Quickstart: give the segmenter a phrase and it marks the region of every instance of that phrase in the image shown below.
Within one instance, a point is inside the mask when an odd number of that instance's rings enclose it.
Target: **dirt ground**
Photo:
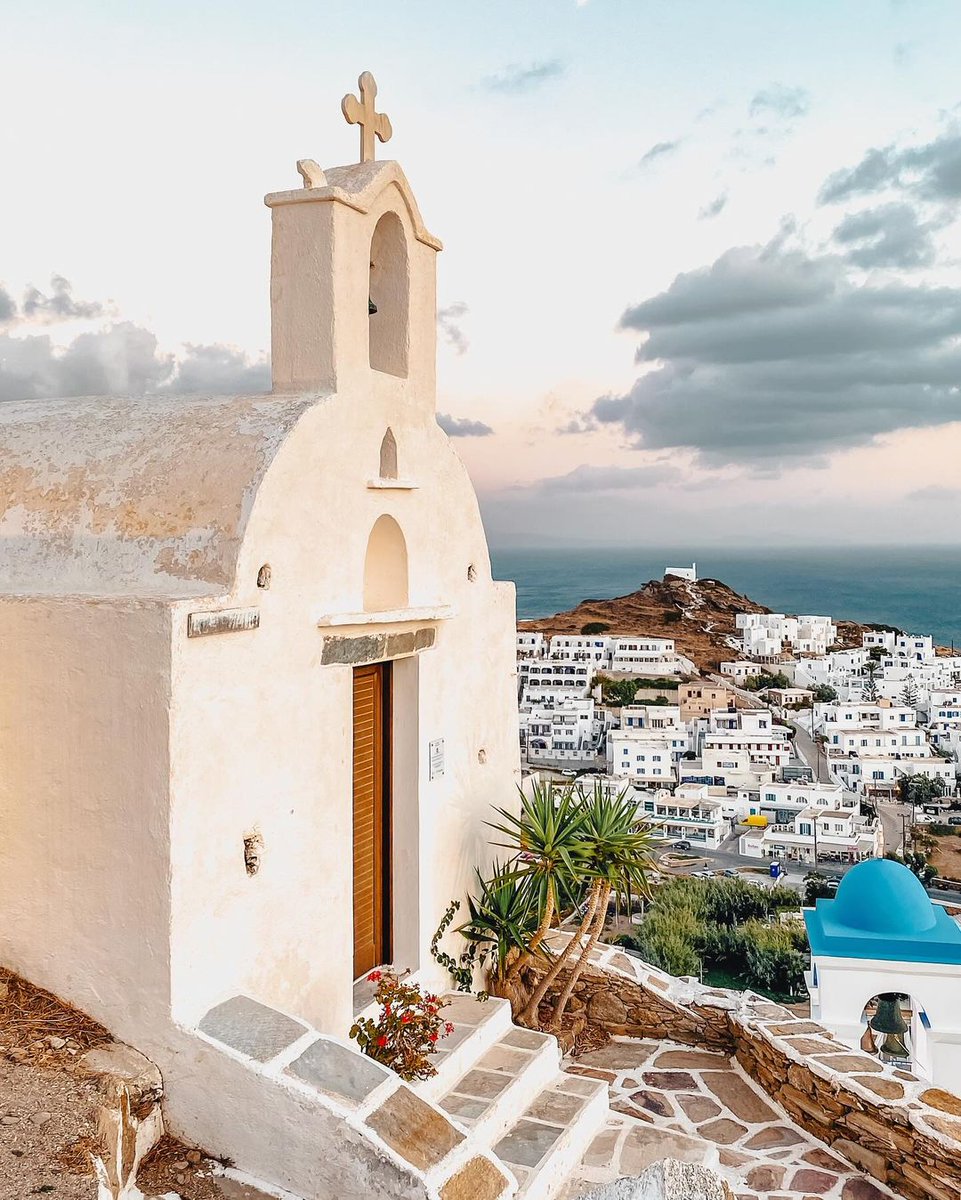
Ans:
[[[101,1098],[96,1080],[85,1073],[80,1060],[87,1049],[112,1041],[107,1030],[59,999],[0,968],[0,1200],[30,1200],[34,1197],[48,1197],[52,1200],[95,1200],[98,1191],[91,1156],[98,1151],[94,1115]],[[166,1136],[142,1165],[137,1183],[147,1196],[179,1195],[183,1200],[245,1200],[257,1194],[215,1177],[222,1165],[196,1150]]]
[[[82,1138],[94,1144],[93,1114],[97,1094],[94,1082],[56,1069],[46,1069],[0,1058],[0,1199],[21,1200],[34,1196],[50,1196],[52,1200],[93,1200],[97,1191],[92,1165],[73,1151]]]
[[[930,860],[940,875],[945,878],[961,880],[961,837],[953,834],[934,838],[937,846]]]

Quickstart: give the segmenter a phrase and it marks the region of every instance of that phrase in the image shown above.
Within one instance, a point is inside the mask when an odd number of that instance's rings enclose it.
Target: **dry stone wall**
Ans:
[[[674,978],[612,947],[599,947],[573,992],[572,1009],[616,1036],[663,1039],[730,1053],[793,1119],[854,1165],[909,1200],[957,1200],[961,1193],[961,1099],[840,1043],[827,1030],[752,992],[740,992],[704,987],[692,978]]]

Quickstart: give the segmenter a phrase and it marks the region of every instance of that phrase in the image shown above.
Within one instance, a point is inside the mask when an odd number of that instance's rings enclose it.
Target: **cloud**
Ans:
[[[270,365],[265,355],[250,361],[245,353],[235,347],[216,343],[203,345],[188,344],[184,355],[177,360],[173,375],[164,386],[164,390],[177,393],[240,394],[253,394],[270,390],[271,383]]]
[[[72,284],[62,276],[55,275],[51,277],[51,295],[46,295],[31,285],[26,289],[21,306],[23,320],[40,323],[51,323],[73,319],[88,319],[104,315],[104,306],[98,302],[75,300],[72,294]]]
[[[480,437],[492,435],[494,431],[490,426],[480,421],[467,418],[457,418],[445,413],[438,413],[436,418],[439,425],[449,437]]]
[[[772,117],[778,120],[789,121],[805,116],[810,108],[810,94],[803,87],[789,87],[779,83],[775,83],[755,93],[749,104],[749,115],[753,117]]]
[[[56,347],[47,334],[18,337],[0,333],[0,400],[68,397],[86,395],[114,395],[137,396],[154,392],[228,394],[266,391],[271,381],[266,358],[250,361],[241,351],[222,345],[188,345],[180,357],[160,350],[155,333],[128,322],[118,322],[102,330],[82,334],[63,348]]]
[[[662,141],[657,143],[650,147],[641,157],[638,165],[644,167],[649,165],[657,160],[670,155],[676,152],[682,143],[682,139],[675,139],[676,140]]]
[[[590,493],[641,489],[677,482],[681,477],[680,470],[669,464],[657,463],[648,466],[626,467],[613,466],[603,467],[584,464],[563,475],[544,478],[528,485],[523,485],[522,489],[551,493]]]
[[[935,221],[923,222],[914,207],[906,203],[890,203],[847,215],[836,227],[832,236],[837,244],[848,247],[847,258],[855,265],[867,269],[876,267],[911,268],[929,266],[935,261],[935,249],[931,234],[944,223]]]
[[[767,245],[729,249],[709,266],[677,277],[665,292],[625,311],[620,325],[645,335],[635,357],[646,369],[627,393],[600,397],[590,411],[597,422],[618,426],[644,450],[682,448],[696,450],[702,463],[780,464],[815,459],[842,448],[869,443],[880,434],[961,420],[961,289],[902,283],[854,284],[841,255],[812,255],[788,242],[784,232]]]
[[[727,205],[728,200],[728,196],[726,192],[722,192],[699,210],[698,217],[700,220],[711,219],[719,215]]]
[[[595,431],[597,427],[596,421],[588,414],[580,414],[572,417],[562,425],[557,427],[554,432],[561,435],[567,435],[587,433]]]
[[[0,324],[5,324],[13,321],[17,315],[17,306],[11,294],[0,284]]]
[[[940,504],[946,502],[954,505],[961,501],[961,489],[938,485],[933,485],[914,490],[906,494],[904,498],[907,502],[918,503],[928,503],[932,502]]]
[[[437,310],[437,324],[444,338],[454,349],[458,355],[463,355],[469,347],[469,341],[460,323],[461,319],[469,312],[468,304],[459,301]]]
[[[891,189],[902,190],[913,194],[923,200],[956,203],[961,197],[961,133],[955,126],[930,141],[916,146],[900,148],[894,145],[869,149],[856,165],[836,171],[828,177],[819,194],[820,204],[833,203],[861,195],[868,195]]]
[[[481,86],[486,90],[503,94],[517,95],[527,93],[554,79],[561,77],[566,73],[566,66],[559,58],[534,61],[527,65],[511,64],[497,74],[486,77],[481,81]]]

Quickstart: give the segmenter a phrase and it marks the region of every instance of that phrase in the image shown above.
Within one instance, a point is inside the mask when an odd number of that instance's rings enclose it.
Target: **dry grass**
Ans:
[[[112,1040],[107,1030],[85,1014],[46,991],[0,967],[0,1042],[8,1051],[16,1049],[28,1051],[31,1058],[55,1056],[62,1060],[64,1049],[73,1049],[75,1054]],[[49,1043],[50,1038],[61,1039],[68,1044],[56,1053]]]
[[[948,879],[961,880],[961,837],[953,835],[932,836],[935,848],[930,860],[940,876]]]

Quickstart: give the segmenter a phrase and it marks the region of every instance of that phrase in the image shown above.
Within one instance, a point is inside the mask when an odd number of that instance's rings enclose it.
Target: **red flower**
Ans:
[[[401,1019],[401,1024],[405,1024],[409,1022],[411,1018],[409,1013],[405,1013]]]
[[[448,1035],[452,1034],[454,1027],[452,1023],[448,1022],[445,1025],[445,1033]]]
[[[386,1016],[391,1016],[391,1006],[388,1002],[384,1006],[384,1012]]]
[[[432,1043],[436,1043],[438,1040],[438,1035],[435,1031],[429,1035],[429,1041]]]
[[[388,1039],[385,1035],[381,1035],[378,1039],[378,1047],[382,1048],[386,1047],[388,1043]]]
[[[376,970],[369,973],[367,980],[371,982],[379,982],[382,978],[382,971]]]

